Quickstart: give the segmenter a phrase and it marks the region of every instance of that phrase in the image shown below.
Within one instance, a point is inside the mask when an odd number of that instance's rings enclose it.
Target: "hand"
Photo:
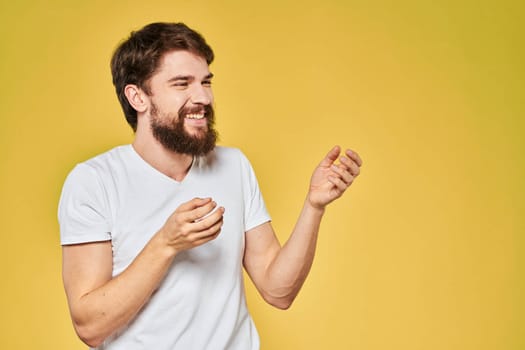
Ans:
[[[316,168],[312,176],[310,184],[310,189],[308,195],[308,201],[314,208],[323,209],[330,203],[341,196],[359,174],[362,161],[357,153],[349,149],[345,151],[345,155],[339,158],[340,164],[335,164],[341,150],[339,146],[335,146],[326,156]]]
[[[224,207],[220,207],[212,213],[213,209],[218,205],[209,198],[194,198],[188,202],[181,204],[167,220],[160,232],[166,240],[168,245],[175,249],[175,253],[196,247],[216,238],[219,235],[223,222]]]

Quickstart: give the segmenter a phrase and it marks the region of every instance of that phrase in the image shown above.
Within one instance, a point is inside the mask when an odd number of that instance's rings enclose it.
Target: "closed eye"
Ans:
[[[206,75],[202,81],[202,85],[207,87],[211,87],[212,83],[213,73],[209,73],[207,76]]]

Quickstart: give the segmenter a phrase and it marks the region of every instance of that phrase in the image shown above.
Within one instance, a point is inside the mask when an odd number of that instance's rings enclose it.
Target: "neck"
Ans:
[[[182,154],[168,150],[152,137],[146,137],[137,133],[134,141],[132,145],[135,150],[146,162],[159,171],[169,177],[177,181],[181,181],[184,179],[188,172],[193,160],[193,156],[185,154]]]

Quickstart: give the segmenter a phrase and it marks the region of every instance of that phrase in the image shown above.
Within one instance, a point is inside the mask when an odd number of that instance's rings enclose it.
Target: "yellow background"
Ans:
[[[0,235],[0,348],[5,349],[84,349],[71,327],[60,276],[61,262],[56,207],[63,180],[74,164],[119,144],[133,140],[113,91],[108,64],[113,48],[131,31],[153,21],[183,21],[203,33],[216,52],[214,89],[221,143],[242,148],[252,161],[280,239],[285,241],[302,204],[311,170],[334,143],[357,149],[365,161],[361,176],[345,197],[330,207],[325,217],[314,267],[298,299],[290,310],[283,312],[267,307],[247,282],[250,306],[265,349],[525,349],[524,282],[525,149],[523,7],[522,1],[254,1],[21,1],[0,3]]]

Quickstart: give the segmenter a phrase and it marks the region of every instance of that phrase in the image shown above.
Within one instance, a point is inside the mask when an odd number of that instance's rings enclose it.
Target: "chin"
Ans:
[[[207,132],[207,129],[200,129],[196,130],[194,129],[192,130],[186,130],[186,134],[192,137],[196,138],[201,139],[205,137]]]

